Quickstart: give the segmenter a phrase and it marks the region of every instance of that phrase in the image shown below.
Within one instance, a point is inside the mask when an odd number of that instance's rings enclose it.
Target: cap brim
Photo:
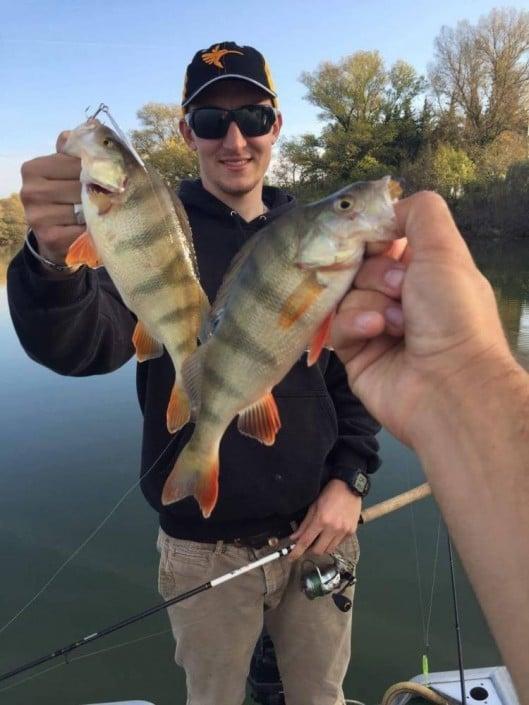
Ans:
[[[203,85],[188,98],[183,102],[181,107],[184,108],[190,103],[201,93],[208,87],[218,81],[229,79],[238,79],[254,85],[258,87],[272,97],[277,99],[277,94],[269,88],[256,80],[237,74],[223,74],[223,75],[215,77]]]

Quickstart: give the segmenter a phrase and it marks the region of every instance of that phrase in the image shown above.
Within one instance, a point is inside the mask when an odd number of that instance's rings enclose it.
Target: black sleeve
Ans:
[[[381,465],[378,453],[379,445],[375,437],[380,430],[380,425],[366,410],[358,398],[352,394],[349,387],[345,368],[333,351],[330,355],[325,375],[326,384],[335,407],[338,423],[338,439],[328,458],[328,465],[330,469],[330,476],[343,476],[360,469],[368,473],[373,473]]]
[[[105,373],[115,370],[129,360],[134,351],[132,341],[135,319],[131,312],[124,304],[104,268],[94,270],[84,267],[66,278],[57,279],[45,274],[25,246],[12,260],[7,272],[7,290],[10,313],[16,332],[25,351],[35,361],[63,375],[82,376]]]

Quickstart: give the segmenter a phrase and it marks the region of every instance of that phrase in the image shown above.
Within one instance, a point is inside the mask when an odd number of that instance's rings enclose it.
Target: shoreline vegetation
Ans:
[[[424,189],[436,190],[448,201],[460,230],[467,241],[495,242],[529,239],[527,212],[529,197],[529,12],[505,7],[493,9],[474,25],[462,20],[454,28],[443,26],[434,41],[433,54],[426,76],[419,75],[413,66],[402,59],[387,67],[379,51],[358,51],[335,62],[323,61],[315,70],[303,72],[298,80],[308,89],[304,99],[318,108],[322,131],[282,139],[267,183],[286,188],[302,202],[314,201],[354,181],[379,178],[387,174],[403,178],[407,194]],[[130,134],[131,141],[144,160],[153,166],[174,189],[183,178],[198,177],[197,156],[188,150],[179,133],[180,110],[179,105],[150,102],[138,109],[137,116],[141,127]],[[23,207],[17,194],[0,199],[0,249],[22,242],[25,231]]]

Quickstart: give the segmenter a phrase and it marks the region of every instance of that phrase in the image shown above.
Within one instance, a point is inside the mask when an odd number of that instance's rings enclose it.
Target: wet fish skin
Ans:
[[[241,251],[224,281],[211,312],[209,338],[185,363],[183,370],[184,383],[196,414],[196,425],[192,437],[180,455],[164,486],[162,501],[166,505],[190,495],[195,496],[205,517],[211,514],[218,498],[219,447],[222,436],[233,418],[239,413],[238,427],[241,432],[271,446],[282,423],[271,390],[288,372],[301,355],[310,347],[308,363],[313,365],[326,341],[334,309],[349,289],[362,260],[366,242],[393,239],[397,237],[393,206],[398,190],[393,179],[386,177],[378,181],[356,183],[321,201],[291,210],[260,231]]]
[[[133,338],[139,362],[161,356],[165,347],[172,360],[175,370],[175,383],[168,403],[167,422],[169,431],[175,432],[190,419],[189,401],[182,384],[181,369],[184,359],[196,349],[200,327],[209,310],[209,302],[200,285],[191,232],[183,206],[171,192],[157,173],[139,163],[130,150],[111,129],[96,120],[90,120],[66,135],[61,151],[81,159],[82,202],[88,232],[72,245],[66,261],[71,264],[104,265],[125,303],[138,319]]]

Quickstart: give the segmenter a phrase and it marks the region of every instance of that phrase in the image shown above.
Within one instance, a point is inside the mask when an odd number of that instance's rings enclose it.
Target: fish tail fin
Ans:
[[[193,436],[178,458],[174,467],[167,479],[163,489],[162,498],[162,505],[167,505],[189,496],[194,496],[199,504],[204,518],[209,518],[216,504],[218,496],[219,452],[219,440],[209,447],[204,448],[194,441]]]
[[[184,426],[190,419],[190,407],[188,395],[182,386],[175,382],[173,386],[168,404],[166,416],[167,428],[170,433],[174,433]]]

